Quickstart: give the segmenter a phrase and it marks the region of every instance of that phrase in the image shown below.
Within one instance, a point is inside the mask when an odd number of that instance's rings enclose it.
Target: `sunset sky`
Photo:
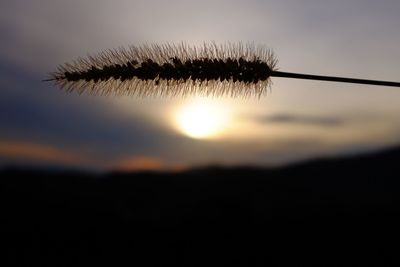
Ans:
[[[210,164],[267,166],[286,164],[294,161],[356,153],[394,146],[400,144],[400,88],[383,87],[273,78],[273,86],[262,98],[155,98],[111,97],[68,94],[51,84],[40,82],[60,64],[110,48],[148,43],[185,42],[191,45],[198,45],[204,42],[253,42],[273,49],[279,60],[278,68],[282,71],[400,81],[400,0],[347,0],[205,1],[139,1],[71,0],[67,1],[45,0],[1,0],[0,21],[0,166],[58,166],[102,171],[111,169],[130,170],[154,169],[173,170]]]

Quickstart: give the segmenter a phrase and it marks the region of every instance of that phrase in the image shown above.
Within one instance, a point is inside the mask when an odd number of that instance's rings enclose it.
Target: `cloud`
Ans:
[[[281,114],[270,115],[264,116],[260,116],[256,117],[256,121],[260,123],[273,124],[298,124],[315,126],[326,127],[335,127],[344,124],[344,121],[338,118],[334,117],[311,116],[305,115],[298,115],[281,113]]]
[[[52,146],[44,144],[26,142],[12,141],[0,141],[0,157],[7,160],[20,161],[24,163],[29,162],[39,162],[52,163],[66,165],[84,165],[93,162],[90,158],[81,152],[75,151],[68,151]]]
[[[131,156],[126,156],[116,160],[103,158],[102,155],[93,154],[93,151],[82,151],[41,143],[29,141],[0,140],[0,165],[4,166],[10,164],[34,165],[39,164],[62,166],[79,167],[101,170],[113,170],[126,172],[143,171],[181,171],[187,168],[182,164],[176,163],[169,163],[156,156],[135,155]]]
[[[72,150],[83,148],[95,155],[99,159],[106,161],[112,160],[123,155],[131,155],[133,151],[140,154],[156,154],[160,151],[163,151],[165,146],[176,144],[182,138],[164,126],[158,124],[146,116],[146,112],[141,112],[139,107],[145,100],[129,99],[129,104],[134,107],[127,109],[122,109],[111,98],[84,96],[73,94],[66,95],[52,86],[35,80],[39,78],[17,70],[11,66],[6,65],[0,60],[0,123],[0,140],[20,140],[31,143],[40,143],[58,147],[68,147]]]

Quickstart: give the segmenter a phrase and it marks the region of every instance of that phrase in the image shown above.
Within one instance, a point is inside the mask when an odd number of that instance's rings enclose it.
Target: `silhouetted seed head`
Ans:
[[[165,95],[170,96],[183,96],[188,94],[246,96],[253,95],[259,96],[266,91],[270,83],[270,73],[275,70],[277,61],[273,53],[269,49],[252,45],[233,44],[217,45],[213,43],[204,45],[200,47],[190,47],[183,43],[178,45],[154,45],[132,46],[127,49],[122,48],[103,52],[95,56],[90,56],[86,59],[81,58],[70,64],[66,63],[58,67],[58,71],[52,74],[51,77],[57,85],[69,91],[86,92],[93,94],[105,94],[151,96]]]

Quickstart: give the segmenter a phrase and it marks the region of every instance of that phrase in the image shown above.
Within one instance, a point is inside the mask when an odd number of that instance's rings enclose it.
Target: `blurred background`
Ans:
[[[400,90],[395,88],[273,78],[272,89],[262,98],[204,98],[200,97],[172,98],[109,97],[68,94],[52,85],[41,81],[60,64],[111,48],[148,43],[174,43],[183,41],[191,45],[199,45],[205,42],[253,42],[273,49],[279,60],[278,68],[282,71],[398,81],[400,70],[398,46],[400,39],[400,1],[347,0],[213,1],[134,1],[76,0],[66,1],[44,0],[2,0],[0,14],[0,166],[48,166],[84,169],[94,171],[123,170],[178,170],[213,164],[228,166],[239,165],[276,166],[309,159],[361,153],[394,146],[400,144]]]

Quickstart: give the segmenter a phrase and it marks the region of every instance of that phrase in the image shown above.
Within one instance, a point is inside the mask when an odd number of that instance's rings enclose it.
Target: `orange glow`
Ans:
[[[159,170],[164,168],[164,164],[160,159],[153,157],[136,156],[131,158],[125,159],[116,164],[116,169],[120,171],[136,171],[155,170]]]
[[[114,169],[118,171],[128,172],[135,171],[170,171],[177,172],[182,171],[186,168],[179,164],[169,165],[160,159],[156,157],[142,156],[133,156],[122,160],[118,162],[114,165]]]
[[[83,153],[75,153],[66,151],[47,145],[33,143],[23,142],[6,142],[2,141],[4,142],[0,142],[0,156],[8,157],[12,158],[28,160],[36,160],[47,161],[57,163],[73,164],[77,164],[88,163],[89,159],[81,154]]]

